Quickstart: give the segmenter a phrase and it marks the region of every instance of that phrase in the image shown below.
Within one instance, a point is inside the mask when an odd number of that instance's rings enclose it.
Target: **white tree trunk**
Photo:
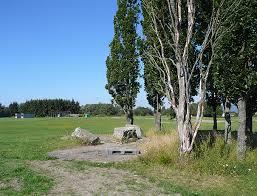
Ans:
[[[178,102],[177,119],[177,127],[179,135],[180,143],[180,153],[183,154],[191,152],[192,148],[192,128],[190,110],[190,103],[188,102],[187,91],[189,87],[186,87],[186,83],[184,79],[184,76],[181,72],[179,75],[179,98]]]
[[[247,140],[246,133],[246,102],[244,98],[240,98],[238,101],[238,105],[239,121],[238,138],[237,155],[238,160],[243,160],[245,159],[246,149],[246,138]]]
[[[162,127],[161,126],[161,117],[162,119],[161,114],[161,104],[159,102],[159,98],[157,94],[156,103],[156,107],[154,112],[155,120],[155,127],[156,131],[161,131]]]
[[[177,122],[177,127],[179,135],[180,145],[180,153],[183,154],[190,153],[192,150],[191,144],[192,140],[192,126],[190,121],[186,120],[188,118],[187,115],[184,119],[182,116],[179,116]]]

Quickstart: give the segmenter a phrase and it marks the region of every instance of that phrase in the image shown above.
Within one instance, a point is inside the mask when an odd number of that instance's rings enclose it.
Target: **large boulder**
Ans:
[[[100,138],[96,136],[88,131],[80,128],[76,128],[74,132],[71,134],[71,138],[72,137],[78,140],[84,144],[89,145],[96,145],[100,143]]]
[[[125,127],[121,127],[117,128],[114,129],[113,137],[116,139],[123,141],[125,140],[127,141],[131,139],[138,139],[142,138],[142,135],[140,127],[139,127],[135,125],[126,125]]]

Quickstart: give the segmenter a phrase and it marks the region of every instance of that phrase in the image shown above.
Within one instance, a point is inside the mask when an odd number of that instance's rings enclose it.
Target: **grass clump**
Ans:
[[[53,187],[53,179],[50,178],[42,174],[39,174],[31,169],[27,164],[22,161],[16,160],[11,160],[1,159],[0,162],[1,167],[0,168],[0,184],[2,184],[2,186],[0,186],[0,195],[41,195],[46,193],[49,189]]]
[[[148,163],[153,163],[163,165],[171,166],[177,169],[183,170],[189,172],[194,172],[201,173],[209,175],[247,175],[250,173],[257,174],[257,150],[252,150],[248,149],[247,154],[246,160],[241,162],[237,160],[237,145],[235,140],[230,144],[225,144],[223,138],[219,137],[217,138],[215,143],[211,147],[209,141],[204,141],[195,145],[193,152],[184,156],[180,156],[178,149],[179,143],[177,139],[178,138],[175,131],[171,133],[158,134],[154,134],[150,135],[151,140],[142,147],[144,154],[140,159],[143,162]]]
[[[176,132],[170,132],[172,133],[167,132],[163,133],[153,132],[155,131],[149,131],[147,135],[150,139],[149,142],[145,143],[141,146],[144,156],[140,157],[141,161],[145,162],[146,163],[157,163],[163,165],[170,164],[176,162],[178,155],[179,157],[178,150],[178,144]]]
[[[149,168],[146,174],[155,178],[162,179],[163,184],[171,185],[175,183],[179,187],[183,187],[192,192],[197,191],[199,194],[204,193],[220,195],[227,194],[232,195],[236,194],[243,195],[257,195],[257,150],[248,149],[247,153],[246,160],[241,162],[237,160],[237,144],[234,140],[230,145],[224,144],[223,137],[218,137],[215,143],[211,146],[209,141],[203,141],[195,145],[193,152],[184,156],[180,156],[178,149],[179,144],[175,130],[171,133],[164,133],[164,134],[149,132],[150,141],[142,146],[143,152],[144,152],[139,161],[145,168]]]

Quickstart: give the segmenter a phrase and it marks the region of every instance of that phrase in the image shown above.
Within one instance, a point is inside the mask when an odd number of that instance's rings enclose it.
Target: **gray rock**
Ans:
[[[138,126],[134,125],[126,125],[125,127],[121,127],[117,128],[114,129],[113,137],[119,140],[126,140],[128,141],[132,139],[140,139],[142,136],[141,130]]]
[[[142,131],[140,127],[136,125],[133,125],[127,124],[126,127],[130,127],[135,129],[136,130],[137,138],[141,139],[142,137]]]
[[[84,144],[91,145],[96,145],[100,143],[100,138],[96,136],[88,131],[80,128],[76,128],[74,132],[71,134],[71,138],[72,137],[78,140]]]

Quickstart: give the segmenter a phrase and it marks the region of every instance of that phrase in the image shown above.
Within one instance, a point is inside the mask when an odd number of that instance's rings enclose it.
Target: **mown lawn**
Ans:
[[[84,128],[89,130],[96,134],[112,134],[114,128],[117,127],[124,126],[125,122],[124,118],[116,117],[101,117],[97,118],[46,118],[24,119],[16,119],[6,118],[0,119],[0,154],[1,158],[29,160],[40,159],[46,159],[46,153],[52,150],[59,148],[66,148],[76,144],[59,139],[64,136],[70,135],[75,128],[78,127]],[[142,128],[144,130],[148,130],[153,129],[153,120],[150,116],[145,118],[137,118],[136,121]],[[175,127],[175,121],[169,121],[172,122],[168,124],[164,124],[164,129],[168,130]]]
[[[112,134],[113,128],[116,127],[123,126],[125,122],[124,118],[116,117],[97,117],[95,118],[46,118],[24,119],[16,119],[6,118],[0,119],[0,195],[27,195],[29,194],[40,195],[47,192],[53,185],[54,181],[45,175],[31,170],[27,163],[29,160],[48,160],[47,152],[57,149],[72,147],[78,145],[73,141],[61,139],[65,136],[70,135],[73,130],[77,127],[81,127],[90,130],[94,133],[99,134]],[[150,175],[151,171],[156,171],[156,165],[154,170],[151,169],[151,165],[144,166],[138,162],[128,164],[141,169],[140,175],[144,175],[154,181],[158,181],[160,185],[164,187],[169,192],[180,192],[185,194],[198,193],[200,194],[209,193],[217,194],[224,193],[225,190],[208,190],[208,187],[203,188],[197,193],[197,186],[186,186],[180,183],[174,184],[173,180],[166,179],[164,176],[156,174]],[[137,124],[146,132],[154,129],[153,121],[153,117],[137,117],[134,122]],[[168,118],[163,118],[163,127],[165,131],[175,130],[175,121]],[[12,186],[11,183],[13,179],[22,182],[22,188],[19,190]],[[207,121],[212,119],[206,119],[201,128],[204,130],[209,130],[212,128],[212,124]],[[245,179],[251,184],[252,180],[257,180],[256,178],[252,178],[249,176],[245,176]],[[233,125],[233,130],[237,129],[237,121],[235,117]],[[223,128],[223,123],[219,121],[218,126],[219,130]],[[257,122],[254,120],[254,128],[257,129]],[[126,165],[123,166],[127,169]],[[238,187],[241,189],[244,187]]]
[[[14,195],[41,194],[48,191],[53,185],[53,180],[42,174],[39,174],[31,170],[27,163],[30,160],[48,160],[47,152],[57,149],[68,148],[78,145],[78,144],[69,140],[64,140],[61,138],[69,135],[76,127],[80,127],[91,130],[93,133],[100,134],[111,134],[114,127],[123,126],[125,121],[124,118],[116,118],[100,117],[98,118],[46,118],[22,119],[4,118],[0,119],[0,195]],[[137,121],[144,130],[152,129],[152,119],[147,119],[139,118]],[[16,190],[11,185],[13,179],[22,181],[23,186],[22,190]],[[171,127],[171,123],[170,125],[166,127]]]

